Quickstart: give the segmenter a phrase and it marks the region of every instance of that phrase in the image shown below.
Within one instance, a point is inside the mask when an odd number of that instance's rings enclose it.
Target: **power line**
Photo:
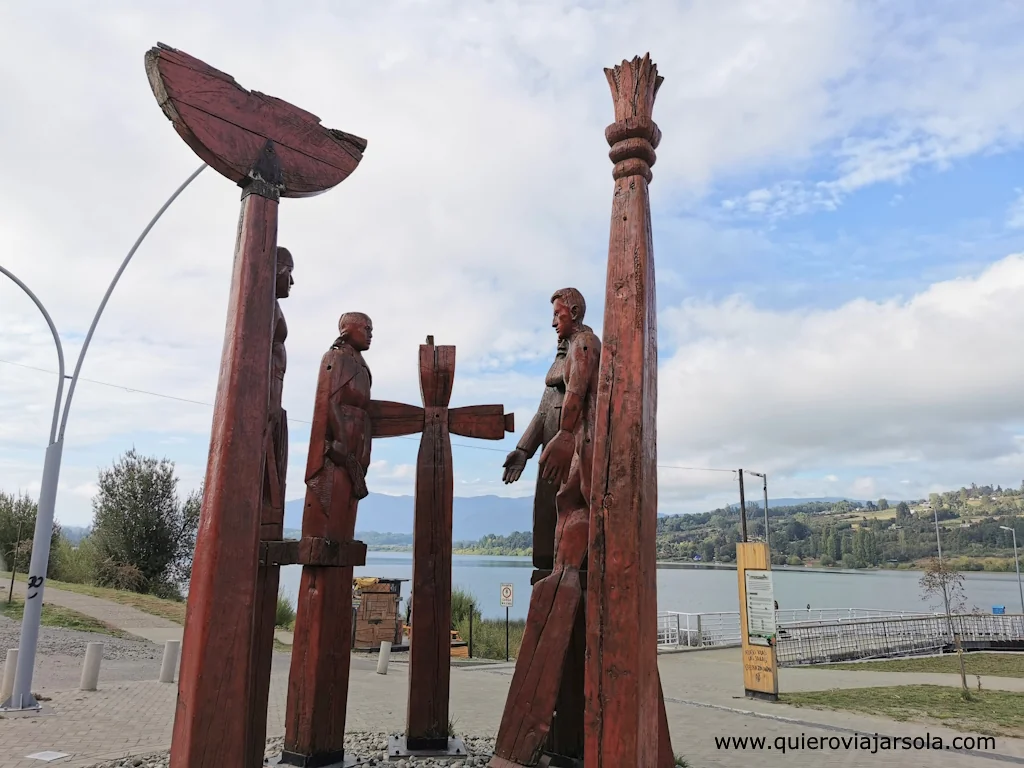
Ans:
[[[125,391],[129,393],[137,393],[170,400],[209,407],[214,407],[209,403],[160,393],[108,382],[79,377],[78,380]],[[673,469],[687,471],[716,472],[726,472],[735,474],[738,470],[701,467],[688,467],[672,465],[656,465],[661,469]],[[56,372],[50,370],[3,359],[0,359],[0,363],[11,365],[56,376]],[[453,442],[452,447],[507,453],[504,449],[495,448],[479,445],[463,444]],[[295,418],[289,417],[289,422],[311,425],[311,422]],[[412,436],[397,436],[401,439],[414,440],[420,439]]]

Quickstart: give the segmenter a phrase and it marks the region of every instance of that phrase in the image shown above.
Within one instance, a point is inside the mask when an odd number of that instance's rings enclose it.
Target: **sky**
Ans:
[[[972,482],[1018,486],[1024,478],[1024,364],[1018,341],[1024,322],[1024,6],[1016,2],[849,2],[821,0],[424,2],[110,2],[0,3],[0,132],[6,180],[0,187],[0,262],[39,294],[61,333],[69,373],[107,285],[133,242],[164,201],[201,163],[160,112],[144,74],[143,55],[159,40],[233,75],[242,86],[282,98],[369,142],[362,164],[345,182],[321,196],[281,201],[279,240],[295,257],[294,290],[282,306],[289,328],[285,405],[290,419],[289,498],[301,498],[317,367],[344,311],[365,311],[375,324],[369,353],[375,398],[418,403],[417,354],[427,334],[458,349],[452,405],[500,403],[516,415],[517,432],[500,442],[454,438],[455,495],[531,495],[537,462],[512,486],[501,483],[502,463],[534,413],[556,345],[549,300],[555,288],[577,286],[588,300],[587,322],[601,333],[612,181],[604,130],[614,117],[604,68],[649,51],[664,79],[653,114],[663,133],[651,189],[658,309],[658,476],[660,512],[699,512],[737,501],[735,467],[764,472],[773,497],[917,498]],[[200,484],[205,471],[239,207],[238,187],[208,168],[179,197],[149,234],[114,291],[86,357],[67,425],[56,517],[66,525],[88,525],[99,471],[131,448],[175,462],[182,496]],[[55,347],[39,311],[13,283],[0,277],[0,491],[38,493],[56,386]],[[412,494],[418,440],[375,441],[368,485],[376,493]]]

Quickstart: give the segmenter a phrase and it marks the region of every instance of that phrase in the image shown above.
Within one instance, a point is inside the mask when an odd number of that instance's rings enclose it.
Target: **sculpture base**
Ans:
[[[361,759],[345,755],[344,751],[312,755],[305,755],[284,751],[276,757],[269,758],[264,761],[264,766],[299,766],[303,768],[353,768],[363,763]]]
[[[419,744],[414,743],[412,747],[408,746],[406,736],[402,735],[391,735],[388,741],[388,760],[398,760],[410,757],[437,757],[464,758],[469,755],[462,739],[455,737],[447,738],[447,743],[443,746],[438,739],[438,745],[430,745],[426,748],[419,748]]]

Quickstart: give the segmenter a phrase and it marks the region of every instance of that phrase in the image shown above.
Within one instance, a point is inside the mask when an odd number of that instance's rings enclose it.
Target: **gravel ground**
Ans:
[[[160,660],[162,656],[162,647],[148,641],[117,638],[96,633],[69,630],[44,626],[40,627],[37,655],[58,655],[72,657],[84,657],[88,642],[104,642],[103,661],[137,661]],[[0,616],[0,649],[18,648],[20,639],[20,622]]]
[[[396,768],[409,768],[414,765],[420,768],[480,768],[486,765],[493,752],[494,742],[493,738],[463,737],[471,756],[461,759],[414,758],[388,761],[385,755],[388,739],[388,733],[357,733],[347,733],[345,742],[347,755],[361,759],[360,765],[373,766],[392,766]],[[169,751],[143,756],[130,757],[108,762],[94,764],[91,768],[164,768],[169,765]],[[283,742],[282,738],[278,737],[267,740],[266,758],[272,758],[279,755]]]
[[[33,691],[41,692],[73,689],[79,685],[83,659],[88,642],[104,642],[103,661],[100,672],[100,683],[158,679],[163,650],[162,646],[143,640],[117,638],[101,634],[48,627],[40,627],[37,663],[33,677]],[[5,665],[6,650],[19,648],[21,623],[0,616],[0,671]]]

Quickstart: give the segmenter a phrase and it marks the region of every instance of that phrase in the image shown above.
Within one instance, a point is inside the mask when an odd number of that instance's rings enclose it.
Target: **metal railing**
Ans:
[[[738,612],[691,613],[673,612],[658,612],[658,644],[660,648],[687,647],[725,647],[739,645],[741,641]]]
[[[779,665],[800,665],[939,653],[952,647],[956,633],[965,647],[985,647],[995,645],[1024,645],[1024,616],[968,614],[956,615],[933,614],[928,615],[842,620],[798,622],[778,625],[776,652]]]
[[[741,639],[738,611],[695,613],[663,611],[658,613],[658,646],[664,649],[679,647],[727,647],[740,645]],[[846,621],[877,617],[924,616],[931,614],[871,609],[850,608],[846,609],[789,609],[776,611],[776,625],[804,622]]]

